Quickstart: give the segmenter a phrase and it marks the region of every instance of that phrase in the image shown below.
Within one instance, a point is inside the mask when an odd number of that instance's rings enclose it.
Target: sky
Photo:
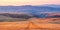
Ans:
[[[50,4],[60,4],[60,0],[0,0],[0,6],[15,6],[26,5],[39,5]]]

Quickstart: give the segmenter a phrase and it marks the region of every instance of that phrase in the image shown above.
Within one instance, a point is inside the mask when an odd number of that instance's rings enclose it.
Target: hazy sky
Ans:
[[[5,6],[8,5],[12,5],[16,6],[21,5],[38,5],[49,4],[60,4],[60,0],[0,0],[0,5],[4,6],[5,4]]]

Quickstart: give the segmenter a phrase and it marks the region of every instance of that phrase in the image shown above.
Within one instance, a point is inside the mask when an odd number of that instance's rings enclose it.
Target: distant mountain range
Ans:
[[[27,17],[37,17],[37,18],[44,18],[44,17],[49,17],[50,18],[51,16],[48,16],[48,15],[52,15],[53,12],[54,14],[56,13],[58,17],[59,16],[60,17],[60,15],[59,14],[60,14],[60,5],[41,5],[41,6],[24,5],[24,6],[0,6],[0,13],[5,12],[5,14],[0,14],[0,15],[3,15],[8,17],[14,17],[15,18],[16,17],[16,18],[23,18],[24,17],[25,18],[27,16]],[[23,17],[21,17],[21,14],[23,14]],[[10,14],[6,14],[6,13],[10,13]],[[26,15],[26,13],[29,13]],[[29,15],[32,15],[32,16],[29,16]],[[58,15],[57,13],[59,13]],[[53,17],[55,17],[55,15]],[[28,15],[28,14],[30,14]],[[21,13],[22,12],[22,13]],[[16,14],[15,14],[16,13]],[[21,13],[21,14],[20,14]]]
[[[0,12],[25,12],[32,13],[45,12],[60,12],[60,5],[47,5],[35,6],[29,5],[25,5],[23,6],[0,6]]]

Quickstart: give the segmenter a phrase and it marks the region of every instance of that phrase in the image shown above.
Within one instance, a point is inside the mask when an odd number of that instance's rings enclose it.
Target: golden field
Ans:
[[[55,22],[60,22],[60,18],[32,18],[30,19],[29,19],[26,21],[13,22],[0,22],[0,30],[60,30],[60,24],[58,23],[53,23]],[[50,23],[51,21],[52,23]]]

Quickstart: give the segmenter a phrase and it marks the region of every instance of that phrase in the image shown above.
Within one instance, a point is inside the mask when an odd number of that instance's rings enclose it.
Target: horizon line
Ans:
[[[0,5],[1,6],[38,6],[49,5],[60,5],[60,4],[43,4],[41,5]]]

